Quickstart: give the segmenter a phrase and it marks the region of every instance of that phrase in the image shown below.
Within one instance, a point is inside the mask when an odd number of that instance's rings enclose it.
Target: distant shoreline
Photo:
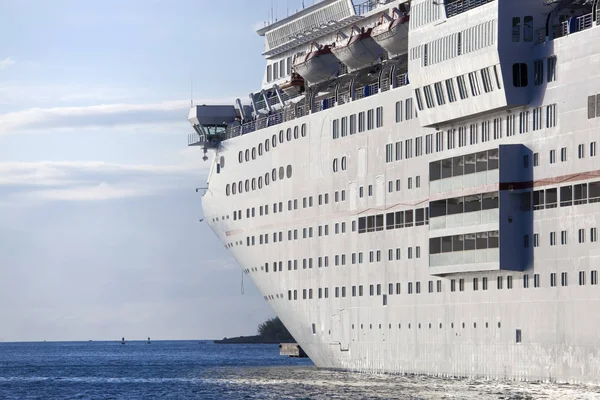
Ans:
[[[281,340],[269,338],[265,338],[259,335],[253,336],[242,336],[230,338],[225,338],[221,340],[214,340],[214,344],[269,344],[292,343],[296,342],[293,340]]]

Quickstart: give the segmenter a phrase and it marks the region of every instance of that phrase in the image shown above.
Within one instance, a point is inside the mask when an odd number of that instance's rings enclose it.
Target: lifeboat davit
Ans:
[[[409,13],[403,3],[399,9],[395,8],[391,18],[387,14],[383,14],[380,24],[373,29],[371,36],[376,43],[388,52],[390,59],[408,53]]]
[[[341,32],[338,32],[338,37],[331,52],[344,64],[348,67],[348,71],[352,72],[378,63],[384,52],[383,48],[376,43],[371,36],[373,28],[364,29],[353,26],[350,38]]]
[[[330,80],[335,77],[338,73],[340,65],[339,61],[332,53],[330,45],[321,46],[312,42],[308,53],[295,56],[293,64],[294,71],[304,79],[310,85]]]
[[[299,93],[303,92],[305,88],[305,81],[297,72],[293,72],[290,79],[284,83],[279,86],[280,89],[290,97],[293,97]]]

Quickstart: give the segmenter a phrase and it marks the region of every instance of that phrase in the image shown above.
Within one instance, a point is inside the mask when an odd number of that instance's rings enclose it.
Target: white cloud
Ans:
[[[171,190],[185,187],[192,191],[193,185],[189,183],[206,175],[206,165],[195,159],[172,165],[135,165],[113,164],[101,162],[22,162],[0,163],[0,191],[5,199],[12,198],[13,202],[54,200],[73,201],[98,201],[122,198],[156,195]]]
[[[179,100],[158,103],[144,104],[110,104],[76,107],[34,108],[7,113],[0,115],[0,135],[13,134],[25,132],[42,131],[48,132],[57,129],[78,130],[96,127],[114,127],[157,126],[180,125],[186,123],[189,106],[189,100]],[[233,104],[234,99],[223,99],[221,100],[203,100],[194,104]]]
[[[0,70],[7,68],[14,64],[15,64],[15,62],[12,58],[8,57],[3,60],[0,60]]]

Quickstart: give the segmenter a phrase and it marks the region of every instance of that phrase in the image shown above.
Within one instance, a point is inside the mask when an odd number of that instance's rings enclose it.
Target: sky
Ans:
[[[202,217],[200,197],[194,189],[206,185],[207,165],[199,148],[187,148],[187,135],[193,131],[186,118],[192,96],[196,104],[231,103],[236,98],[246,99],[249,93],[259,89],[264,70],[263,39],[254,33],[268,18],[272,6],[275,17],[302,7],[302,0],[268,0],[216,2],[205,0],[105,0],[96,2],[75,0],[1,0],[0,5],[0,341],[47,341],[144,339],[208,339],[255,334],[257,326],[274,313],[246,276],[242,283],[242,271],[208,226],[198,220]]]

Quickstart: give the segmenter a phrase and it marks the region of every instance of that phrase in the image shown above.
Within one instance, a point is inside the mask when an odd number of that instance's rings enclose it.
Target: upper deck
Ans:
[[[258,34],[265,37],[265,49],[262,55],[269,57],[276,55],[308,43],[315,39],[344,28],[364,18],[395,0],[367,0],[355,5],[352,0],[323,0],[292,15],[258,30]]]

